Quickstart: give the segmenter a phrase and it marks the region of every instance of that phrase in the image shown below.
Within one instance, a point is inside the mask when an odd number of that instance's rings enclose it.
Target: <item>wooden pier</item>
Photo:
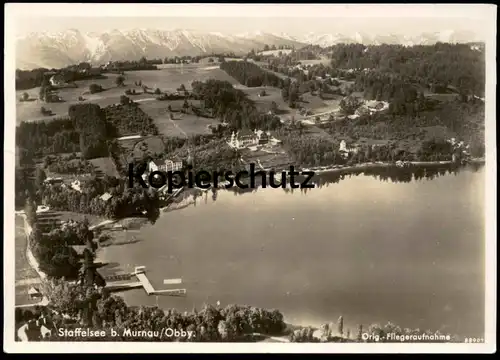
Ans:
[[[155,291],[155,290],[147,277],[144,273],[140,273],[136,274],[136,276],[139,281],[142,285],[144,289],[148,295],[152,295]]]
[[[122,274],[110,276],[105,279],[107,280],[116,281],[127,280],[131,279],[134,275],[138,281],[129,283],[109,284],[105,287],[112,291],[118,291],[137,288],[141,288],[142,287],[149,296],[153,295],[176,296],[183,296],[187,293],[186,289],[172,289],[156,290],[151,283],[145,273],[145,266],[136,267],[134,272],[130,274]],[[163,281],[165,285],[178,284],[182,283],[182,279],[166,279]]]

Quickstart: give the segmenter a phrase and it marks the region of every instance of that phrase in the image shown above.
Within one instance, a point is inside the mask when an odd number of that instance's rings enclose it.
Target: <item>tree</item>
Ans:
[[[272,114],[276,114],[278,111],[279,110],[278,107],[277,103],[274,101],[272,101],[270,108],[270,112],[271,110]]]
[[[116,87],[120,87],[124,86],[125,77],[121,75],[117,76],[115,80],[115,84],[118,86]]]
[[[346,115],[350,115],[354,114],[356,110],[360,107],[362,103],[361,100],[354,96],[347,96],[341,100],[340,105],[339,103],[342,112]]]
[[[160,95],[161,94],[161,90],[158,88],[156,88],[154,92],[156,95]]]
[[[121,95],[120,98],[120,104],[122,105],[126,105],[130,103],[130,98],[124,95]]]
[[[180,91],[186,91],[186,88],[184,84],[181,84],[179,88],[177,89]]]
[[[344,323],[343,318],[344,317],[340,316],[337,322],[337,326],[339,335],[342,336],[343,336],[344,332],[343,330],[344,328]]]
[[[91,64],[87,62],[82,62],[78,64],[78,69],[81,70],[90,70],[91,68]]]
[[[361,342],[363,338],[363,327],[361,323],[358,327],[357,340],[359,342]]]
[[[37,190],[41,190],[43,188],[43,184],[46,178],[46,175],[43,169],[39,167],[36,168],[35,177],[35,182],[36,188]]]
[[[25,91],[22,95],[22,101],[26,101],[29,100],[29,94],[26,92]]]
[[[89,90],[91,94],[98,93],[98,92],[102,92],[103,90],[102,86],[101,86],[97,84],[92,84],[89,86]]]

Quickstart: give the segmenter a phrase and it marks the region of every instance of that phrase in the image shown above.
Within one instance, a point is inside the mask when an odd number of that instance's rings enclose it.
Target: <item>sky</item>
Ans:
[[[423,32],[431,32],[447,30],[470,30],[479,35],[485,30],[484,21],[488,9],[475,5],[326,5],[287,4],[283,5],[262,4],[258,5],[184,4],[167,5],[135,4],[131,7],[127,4],[58,4],[54,5],[44,4],[45,8],[37,8],[37,4],[31,4],[22,10],[16,9],[17,38],[33,32],[57,32],[69,29],[77,29],[84,32],[101,32],[115,29],[124,30],[139,28],[148,28],[162,30],[184,29],[231,34],[258,31],[277,33],[283,32],[295,36],[300,36],[310,32],[321,33],[343,33],[350,34],[355,32],[384,35],[391,33],[406,35],[417,35]]]

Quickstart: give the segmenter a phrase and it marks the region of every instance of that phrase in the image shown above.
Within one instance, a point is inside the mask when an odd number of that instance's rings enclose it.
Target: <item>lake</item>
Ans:
[[[186,311],[202,307],[203,303],[244,304],[281,310],[287,322],[305,325],[319,325],[326,322],[335,322],[340,315],[344,316],[345,328],[355,335],[358,324],[386,323],[390,321],[404,327],[428,329],[464,336],[482,336],[484,331],[484,167],[466,168],[454,173],[447,173],[442,169],[417,181],[405,175],[398,176],[399,180],[362,175],[339,179],[338,175],[325,174],[320,176],[323,186],[303,192],[297,190],[292,193],[270,188],[239,195],[231,191],[219,191],[214,202],[211,192],[197,200],[196,205],[163,214],[154,225],[146,225],[138,232],[129,232],[138,242],[131,244],[103,248],[100,255],[111,263],[119,263],[118,271],[132,271],[135,266],[145,265],[154,287],[166,288],[162,279],[183,278],[182,288],[187,288],[187,298],[147,296],[143,290],[126,291],[123,295],[129,305],[154,305]]]

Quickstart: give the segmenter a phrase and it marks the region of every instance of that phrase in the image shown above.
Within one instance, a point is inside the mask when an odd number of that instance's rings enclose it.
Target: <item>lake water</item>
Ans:
[[[147,296],[143,290],[128,291],[123,296],[130,305],[158,305],[190,311],[195,305],[199,310],[203,303],[241,304],[280,309],[289,323],[317,325],[334,321],[342,314],[347,328],[355,334],[357,324],[386,323],[390,321],[404,327],[438,330],[465,336],[482,336],[484,324],[484,167],[417,181],[394,182],[363,175],[355,176],[306,192],[285,193],[282,189],[260,189],[255,192],[237,195],[229,191],[219,191],[215,202],[210,191],[206,197],[199,198],[196,205],[162,215],[155,225],[147,225],[133,235],[142,241],[132,244],[104,248],[101,255],[108,261],[120,263],[119,270],[131,271],[134,266],[145,265],[155,288],[165,288],[163,278],[180,278],[188,292],[185,298]]]

